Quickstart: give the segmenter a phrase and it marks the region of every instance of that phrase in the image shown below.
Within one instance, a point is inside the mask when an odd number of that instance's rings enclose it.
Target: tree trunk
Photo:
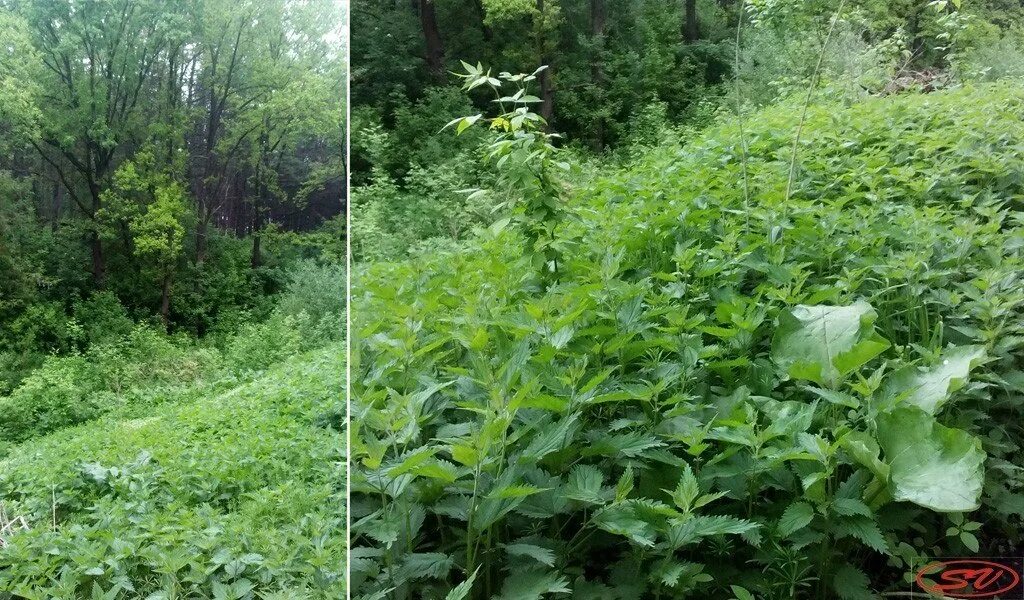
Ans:
[[[433,0],[419,0],[419,13],[426,46],[426,60],[429,72],[436,81],[443,81],[445,77],[444,66],[444,49],[437,22],[435,8]]]
[[[261,236],[258,231],[254,231],[253,236],[253,240],[251,256],[251,268],[255,269],[262,265],[261,242]]]
[[[486,23],[486,11],[481,0],[474,0],[474,5],[480,18],[481,27],[483,38],[485,42],[491,42],[493,38],[493,33]]]
[[[195,261],[197,265],[202,265],[205,261],[207,257],[208,245],[208,229],[209,231],[208,221],[205,214],[200,214],[198,220],[196,227],[196,254]],[[201,213],[205,212],[200,210]]]
[[[545,32],[545,0],[536,0],[536,6],[539,20],[536,24],[536,48],[540,65],[548,67],[538,75],[538,79],[540,87],[540,96],[542,101],[540,111],[541,116],[550,124],[554,110],[554,91],[551,77],[552,67],[547,48],[547,42]]]
[[[700,39],[700,32],[697,14],[696,0],[684,0],[684,21],[682,34],[685,42],[692,43]]]
[[[605,0],[590,0],[591,31],[593,48],[593,54],[591,58],[591,78],[598,97],[597,100],[603,104],[605,81],[603,66],[603,56],[606,20],[607,18]],[[594,138],[594,149],[600,151],[604,146],[604,137],[605,123],[603,117],[598,117],[595,127]]]
[[[167,270],[164,275],[162,285],[161,308],[160,312],[165,331],[169,329],[169,314],[171,297],[172,283],[171,271]]]
[[[93,231],[90,235],[91,252],[92,262],[92,274],[94,285],[99,289],[103,289],[105,285],[105,261],[102,244],[98,231]]]

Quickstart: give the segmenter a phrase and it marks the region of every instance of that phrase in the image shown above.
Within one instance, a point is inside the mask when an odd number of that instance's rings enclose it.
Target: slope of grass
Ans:
[[[785,193],[800,107],[786,104],[748,116],[745,186],[739,125],[728,122],[689,144],[657,147],[626,168],[585,172],[566,199],[570,216],[558,232],[564,252],[557,283],[546,289],[522,253],[522,236],[513,228],[486,232],[467,250],[364,266],[354,277],[353,582],[357,596],[396,598],[491,598],[764,598],[871,598],[878,590],[908,590],[915,566],[940,555],[1017,555],[1024,513],[1022,444],[1024,313],[1024,159],[1024,90],[1008,84],[813,106],[804,125],[791,195]],[[912,489],[909,456],[930,470],[935,486]]]
[[[342,363],[338,347],[299,355],[224,393],[187,403],[160,405],[144,417],[127,419],[110,416],[35,439],[14,448],[0,464],[0,499],[8,516],[24,516],[31,529],[10,536],[0,554],[0,597],[37,599],[118,598],[217,598],[343,598],[345,549]]]

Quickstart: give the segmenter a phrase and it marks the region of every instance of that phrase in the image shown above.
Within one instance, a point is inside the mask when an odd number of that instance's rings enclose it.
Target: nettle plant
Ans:
[[[490,228],[496,234],[513,220],[520,224],[525,238],[524,252],[546,281],[557,280],[564,241],[556,237],[556,228],[564,217],[561,183],[555,172],[569,170],[569,163],[557,160],[558,149],[553,142],[561,136],[546,131],[548,124],[540,114],[532,111],[530,107],[541,102],[540,98],[529,93],[528,86],[548,67],[542,66],[530,74],[512,74],[504,71],[495,77],[479,63],[475,66],[462,61],[465,73],[456,75],[464,80],[463,89],[468,92],[482,87],[493,92],[497,112],[492,117],[482,113],[453,120],[444,127],[454,127],[458,136],[478,123],[486,126],[493,134],[493,138],[486,148],[486,161],[493,164],[498,173],[497,186],[506,199],[493,205],[491,211],[509,213],[513,216],[498,220]],[[483,189],[469,189],[469,201],[488,193]]]
[[[794,112],[792,105],[761,112],[746,131],[752,196],[744,198],[737,126],[729,123],[685,145],[656,149],[635,164],[579,183],[557,235],[579,240],[556,282],[538,291],[530,259],[517,250],[513,231],[478,239],[463,251],[359,268],[354,289],[352,472],[352,585],[356,597],[385,599],[720,598],[775,600],[802,598],[876,599],[876,591],[907,591],[913,570],[936,556],[984,554],[1012,556],[1024,513],[1019,439],[1024,381],[1019,360],[1024,328],[1018,144],[1024,137],[1018,89],[1006,86],[810,108],[805,123],[807,151],[786,196]]]
[[[858,556],[870,551],[908,569],[925,558],[914,546],[894,544],[878,517],[885,506],[896,501],[951,515],[950,528],[969,550],[977,550],[976,524],[964,524],[963,513],[979,508],[985,455],[979,440],[965,431],[940,424],[934,417],[987,356],[982,346],[947,347],[929,367],[866,368],[891,346],[875,329],[876,312],[864,301],[845,306],[799,306],[781,313],[772,340],[765,381],[741,385],[706,402],[685,393],[666,393],[692,375],[701,351],[698,346],[680,347],[684,366],[669,362],[642,367],[645,349],[670,347],[670,337],[644,339],[641,333],[656,325],[642,313],[642,296],[634,296],[620,312],[582,324],[570,300],[584,300],[580,289],[555,301],[528,303],[521,321],[454,332],[455,339],[420,335],[422,324],[414,315],[438,299],[426,298],[403,315],[408,327],[379,336],[372,373],[383,380],[363,392],[355,420],[353,455],[361,467],[352,484],[359,508],[354,525],[354,584],[371,598],[539,598],[568,593],[595,598],[697,598],[713,582],[731,581],[736,598],[762,598],[872,597]],[[463,366],[446,368],[451,380],[424,386],[428,365],[417,363],[433,353],[464,353]],[[756,570],[727,564],[738,543],[750,547]],[[596,347],[609,359],[594,373],[584,349]],[[606,383],[629,369],[639,373],[612,387]],[[742,328],[747,315],[736,311],[725,320]],[[621,327],[621,333],[606,339],[592,332]],[[899,507],[885,518],[906,518],[913,513]],[[553,373],[538,366],[550,362],[565,367]]]

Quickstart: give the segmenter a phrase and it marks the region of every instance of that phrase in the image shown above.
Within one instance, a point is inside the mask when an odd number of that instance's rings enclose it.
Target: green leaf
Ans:
[[[962,531],[959,536],[964,545],[973,552],[978,552],[980,546],[977,537],[973,534],[966,531]]]
[[[848,394],[839,391],[829,390],[813,387],[808,387],[807,390],[830,403],[853,408],[857,408],[861,405],[858,399]]]
[[[564,496],[570,499],[593,504],[602,504],[605,500],[602,494],[603,475],[598,468],[588,465],[577,465],[570,474],[563,492]]]
[[[870,517],[872,513],[869,507],[863,501],[853,498],[837,498],[832,505],[833,511],[837,514],[845,516],[851,516],[860,515]]]
[[[859,569],[849,564],[844,564],[836,570],[833,580],[833,588],[838,596],[844,600],[870,600],[875,597],[869,589],[870,582],[869,578]]]
[[[700,490],[698,482],[690,466],[686,465],[683,470],[680,480],[675,489],[671,493],[673,501],[678,508],[685,512],[689,512],[693,507],[694,502],[700,494]]]
[[[571,593],[567,580],[562,576],[553,572],[542,572],[528,571],[530,572],[515,573],[506,578],[500,595],[495,600],[541,600],[546,594]]]
[[[700,515],[682,521],[678,521],[672,524],[667,534],[668,543],[674,550],[697,541],[704,537],[727,534],[736,535],[743,535],[759,529],[760,524],[733,517],[721,515]]]
[[[543,492],[549,490],[546,488],[542,488],[529,484],[512,484],[497,489],[488,494],[487,498],[498,499],[520,498]]]
[[[978,509],[984,476],[984,463],[986,456],[979,439],[963,431],[939,425],[932,416],[917,407],[901,407],[889,413],[884,413],[878,417],[878,440],[890,465],[889,488],[894,500],[911,502],[938,512],[966,512]]]
[[[555,562],[554,552],[547,548],[531,544],[518,543],[504,545],[504,549],[506,553],[512,556],[525,556],[533,559],[547,566],[554,566]]]
[[[468,579],[454,588],[446,595],[445,600],[464,600],[469,596],[479,569],[477,569]]]
[[[843,436],[840,440],[840,445],[853,460],[869,470],[882,481],[887,481],[889,476],[889,466],[879,458],[881,449],[877,442],[867,432],[853,431]]]
[[[414,553],[406,555],[403,567],[404,576],[411,580],[426,578],[443,579],[447,577],[454,564],[451,556],[441,553]]]
[[[655,543],[656,532],[653,526],[638,515],[635,506],[629,503],[617,503],[602,509],[594,515],[593,522],[597,527],[610,533],[623,536],[640,546],[653,547]]]
[[[794,502],[785,510],[778,523],[778,532],[780,536],[785,537],[807,526],[813,520],[814,510],[810,504],[803,502]]]
[[[873,325],[877,315],[872,307],[863,300],[852,305],[843,307],[829,306],[810,306],[800,305],[780,316],[779,324],[772,341],[771,358],[780,368],[792,378],[809,380],[829,388],[834,388],[843,376],[869,361],[887,348],[889,343],[875,333]]]
[[[940,362],[929,369],[922,369],[912,366],[904,367],[889,376],[880,393],[881,398],[893,398],[902,397],[906,403],[914,405],[930,414],[936,414],[952,395],[966,384],[970,371],[986,359],[985,349],[980,346],[948,347],[942,354]]]
[[[743,587],[735,585],[731,585],[730,588],[736,600],[755,600],[753,594]]]
[[[881,553],[885,554],[889,553],[888,545],[883,535],[874,519],[869,517],[858,516],[856,517],[843,519],[834,525],[835,530],[839,534],[838,537],[850,536],[860,541],[869,547]]]

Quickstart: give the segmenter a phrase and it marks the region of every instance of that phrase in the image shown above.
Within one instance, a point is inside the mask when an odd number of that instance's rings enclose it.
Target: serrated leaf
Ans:
[[[845,600],[871,600],[875,597],[869,589],[870,581],[866,574],[857,568],[849,564],[844,564],[837,569],[833,581],[833,588],[839,597]]]
[[[555,565],[555,556],[553,551],[547,548],[531,544],[522,543],[504,544],[504,549],[509,555],[516,556],[523,556],[531,558],[550,567]]]
[[[733,517],[721,515],[701,515],[671,524],[667,534],[667,539],[671,548],[677,549],[700,540],[704,537],[727,534],[734,535],[743,535],[759,529],[760,524]]]
[[[405,556],[403,571],[407,579],[414,580],[424,578],[445,579],[453,567],[454,563],[451,556],[441,553],[412,553]]]
[[[852,498],[837,498],[832,504],[832,508],[835,513],[844,516],[852,516],[859,515],[871,517],[872,513],[870,509],[865,503],[858,499]]]
[[[577,465],[570,474],[563,492],[564,496],[570,499],[593,504],[602,504],[605,500],[602,494],[603,475],[599,469],[590,465]]]
[[[793,502],[784,512],[779,521],[777,529],[780,536],[785,537],[807,526],[813,520],[814,514],[814,509],[810,504],[803,502]]]
[[[479,570],[478,568],[467,580],[461,583],[450,591],[445,597],[445,600],[464,600],[469,596]]]
[[[846,518],[836,523],[835,529],[839,534],[853,537],[873,549],[881,553],[885,554],[889,553],[888,545],[876,522],[870,517],[859,517]]]
[[[495,600],[541,600],[546,594],[565,593],[570,593],[572,589],[568,588],[568,581],[562,576],[553,572],[544,572],[529,571],[510,575],[504,582],[501,593]]]

